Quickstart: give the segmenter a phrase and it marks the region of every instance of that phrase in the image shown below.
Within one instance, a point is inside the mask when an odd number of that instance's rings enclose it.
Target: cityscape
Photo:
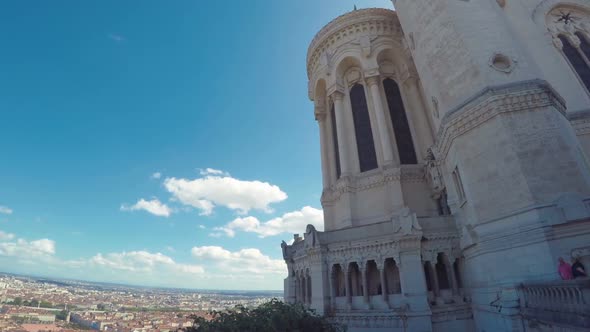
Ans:
[[[150,288],[69,280],[58,280],[15,275],[0,274],[0,332],[63,332],[87,330],[122,332],[170,332],[193,326],[194,317],[210,318],[213,311],[223,311],[239,306],[253,308],[274,298],[282,299],[282,291],[206,291],[179,289]]]

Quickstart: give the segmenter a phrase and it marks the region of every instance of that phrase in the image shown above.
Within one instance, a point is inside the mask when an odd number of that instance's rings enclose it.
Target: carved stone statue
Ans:
[[[304,236],[305,240],[305,247],[307,248],[314,247],[319,244],[318,243],[317,235],[317,231],[313,225],[309,224],[306,228],[306,232]]]
[[[392,220],[394,228],[394,233],[402,235],[409,235],[414,234],[422,230],[421,226],[419,225],[418,220],[416,214],[411,211],[408,207],[404,207],[397,213],[392,217]]]
[[[288,247],[287,243],[283,240],[281,244],[282,251],[283,257],[283,259],[287,260],[288,259],[288,255],[287,248],[288,250],[287,246]]]

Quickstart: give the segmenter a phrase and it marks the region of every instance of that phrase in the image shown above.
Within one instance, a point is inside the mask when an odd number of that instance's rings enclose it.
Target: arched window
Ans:
[[[341,169],[339,152],[339,148],[337,134],[337,129],[334,104],[333,103],[330,112],[332,131],[332,135],[334,152],[335,164],[337,179],[339,179],[341,175]]]
[[[590,43],[586,36],[584,35],[580,32],[576,32],[575,34],[580,40],[581,41],[580,48],[585,55],[588,60],[590,60]]]
[[[360,167],[360,171],[365,172],[374,169],[378,167],[374,142],[372,132],[370,119],[364,87],[359,84],[355,84],[350,91],[350,97],[352,109],[355,130]]]
[[[568,38],[563,35],[559,35],[559,39],[560,39],[563,45],[563,52],[570,63],[588,90],[590,90],[590,68],[584,59],[582,55],[570,42]]]
[[[381,283],[380,274],[375,261],[373,260],[367,262],[367,275],[366,275],[368,287],[368,296],[382,295],[382,287]]]
[[[355,297],[356,296],[363,296],[363,291],[361,275],[360,269],[357,263],[353,262],[354,263],[350,263],[348,272],[349,274],[349,282],[350,284],[351,296]]]
[[[418,164],[411,132],[401,94],[398,84],[393,80],[387,77],[383,82],[392,123],[397,145],[400,161],[401,164]]]
[[[336,297],[341,297],[346,296],[345,276],[344,272],[342,268],[339,264],[337,264],[333,266],[333,282],[334,292]]]
[[[439,253],[437,257],[437,262],[435,266],[437,279],[439,285],[439,289],[450,289],[450,284],[448,276],[447,271],[446,265],[443,258],[443,255]]]
[[[393,258],[387,258],[384,263],[386,288],[387,294],[401,294],[401,285],[400,278],[399,269],[396,263]]]

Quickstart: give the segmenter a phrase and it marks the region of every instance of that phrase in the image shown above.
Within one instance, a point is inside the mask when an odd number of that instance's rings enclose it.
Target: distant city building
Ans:
[[[590,286],[587,280],[560,281],[557,258],[579,257],[588,270],[590,264],[590,3],[586,0],[507,1],[393,0],[396,11],[375,8],[355,10],[333,20],[318,33],[309,46],[307,61],[310,98],[314,103],[320,133],[325,231],[308,226],[302,239],[296,235],[293,245],[281,244],[289,273],[284,283],[285,300],[306,305],[349,327],[349,331],[590,331]]]

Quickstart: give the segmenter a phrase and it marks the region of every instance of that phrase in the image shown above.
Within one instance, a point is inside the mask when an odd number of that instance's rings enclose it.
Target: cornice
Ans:
[[[485,88],[450,111],[443,117],[437,137],[436,149],[439,153],[440,160],[445,158],[454,139],[479,126],[498,115],[506,113],[540,109],[551,106],[555,107],[562,115],[566,116],[566,108],[564,99],[544,80],[529,80]]]
[[[321,29],[312,40],[308,49],[307,58],[307,68],[308,78],[311,79],[312,74],[318,63],[321,55],[327,48],[342,40],[353,40],[360,35],[366,35],[368,32],[372,34],[382,34],[401,33],[401,27],[397,18],[396,12],[388,9],[380,8],[369,8],[352,11],[340,16],[333,20]]]
[[[416,165],[414,166],[404,166],[395,168],[391,168],[372,173],[343,177],[336,182],[333,186],[324,189],[322,196],[322,203],[328,203],[336,201],[345,193],[356,193],[380,187],[392,182],[402,182],[406,183],[415,182],[426,182],[426,173],[423,165]]]
[[[590,134],[590,109],[586,110],[568,113],[568,118],[571,124],[575,131],[577,136],[583,135]]]

